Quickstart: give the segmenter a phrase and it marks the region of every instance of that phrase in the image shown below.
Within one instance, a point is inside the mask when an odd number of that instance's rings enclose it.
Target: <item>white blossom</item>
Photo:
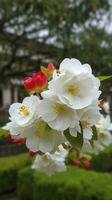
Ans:
[[[93,102],[93,100],[98,98],[100,94],[99,88],[100,84],[100,81],[91,74],[91,72],[90,68],[86,63],[83,67],[83,65],[78,66],[78,61],[74,63],[75,62],[71,62],[75,59],[65,59],[63,66],[63,68],[61,64],[60,71],[64,72],[58,75],[56,77],[50,81],[48,85],[48,90],[42,93],[42,95],[44,98],[48,98],[54,95],[58,96],[59,100],[64,104],[65,104],[74,109],[81,109],[88,106],[89,105]],[[70,62],[70,67],[69,65]],[[65,63],[65,68],[64,66]],[[67,64],[66,62],[67,60]],[[68,65],[68,69],[67,67]],[[81,69],[82,67],[82,71]]]
[[[55,151],[60,144],[66,141],[66,140],[62,133],[54,130],[50,129],[45,122],[41,121],[37,121],[30,126],[24,127],[26,128],[17,125],[17,124],[13,122],[9,122],[6,127],[6,129],[10,131],[11,135],[21,137],[26,138],[26,146],[31,150],[34,152],[40,151],[45,152],[51,152]]]
[[[49,176],[50,176],[56,173],[57,172],[62,172],[66,170],[66,166],[64,162],[68,152],[66,151],[68,150],[66,150],[61,147],[61,150],[59,147],[59,151],[57,151],[53,154],[51,154],[48,152],[43,155],[37,155],[33,165],[32,168],[39,172],[42,172]]]
[[[100,131],[105,131],[103,132],[111,131],[112,129],[112,124],[110,118],[110,117],[108,114],[105,118],[102,114],[100,118],[100,119],[97,123],[96,125],[98,129],[99,127]]]
[[[110,118],[110,116],[103,117],[105,116],[101,115],[101,117],[99,121],[96,125],[96,126],[98,130],[98,142],[103,145],[106,146],[112,143],[112,136],[110,132],[111,130],[112,132],[112,124]]]
[[[75,75],[80,75],[78,74],[85,72],[83,73],[87,73],[91,74],[92,72],[92,70],[89,64],[84,64],[82,65],[80,61],[74,58],[70,59],[69,58],[65,58],[61,63],[60,65],[60,69],[59,67],[61,73],[67,72]]]
[[[91,145],[89,140],[84,140],[83,147],[82,146],[82,151],[88,153],[92,153],[97,154],[107,146],[111,144],[112,142],[112,136],[110,132],[112,129],[112,124],[110,120],[110,117],[108,116],[104,117],[103,115],[100,115],[100,121],[99,119],[96,125],[97,131],[97,139],[95,140],[93,140],[92,145]]]
[[[92,131],[92,127],[100,118],[99,107],[95,106],[89,106],[85,108],[80,110],[77,110],[77,115],[79,119],[79,123],[74,127],[71,127],[70,130],[70,134],[75,137],[77,137],[77,132],[80,133],[81,133],[81,126],[83,130],[83,137],[85,140],[89,140],[91,139],[93,134]]]
[[[24,127],[29,125],[33,123],[38,117],[37,116],[37,112],[36,112],[38,105],[40,102],[39,98],[37,96],[33,96],[32,94],[32,96],[24,98],[23,102],[21,103],[15,103],[10,106],[9,111],[10,116],[10,120],[16,123],[16,124]]]
[[[37,113],[44,121],[48,123],[48,124],[51,128],[56,130],[59,131],[63,131],[72,126],[77,122],[77,118],[76,111],[70,108],[66,105],[61,103],[55,96],[50,97],[52,98],[43,99],[39,105],[38,110],[37,108]]]
[[[108,101],[106,102],[104,102],[103,107],[103,108],[107,115],[108,114],[110,113],[110,106]]]

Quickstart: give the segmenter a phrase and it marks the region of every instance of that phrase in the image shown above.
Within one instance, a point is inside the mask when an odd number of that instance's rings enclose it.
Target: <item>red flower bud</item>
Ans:
[[[49,63],[47,67],[49,73],[52,74],[55,69],[55,66],[51,63]]]
[[[24,85],[25,89],[31,91],[33,88],[34,90],[35,84],[33,80],[32,77],[25,77],[24,80]]]
[[[21,144],[23,144],[27,141],[26,140],[25,138],[17,137],[12,137],[12,143]]]
[[[84,168],[86,169],[90,169],[91,167],[91,163],[88,161],[83,161],[82,163]]]
[[[47,75],[44,73],[40,71],[41,72],[34,73],[32,77],[33,81],[35,85],[35,87],[40,88],[44,88],[46,86],[47,82]]]
[[[78,160],[72,160],[72,165],[77,166],[81,165],[80,164],[80,161]]]

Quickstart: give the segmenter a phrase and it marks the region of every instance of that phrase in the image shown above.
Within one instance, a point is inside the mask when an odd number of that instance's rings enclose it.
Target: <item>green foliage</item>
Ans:
[[[108,172],[112,172],[112,145],[110,145],[110,146],[106,148],[97,155],[94,156],[92,160],[92,168],[96,170],[97,171]]]
[[[26,154],[20,154],[20,155],[4,157],[5,158],[0,158],[0,194],[5,193],[3,192],[9,191],[14,188],[16,187],[16,180],[18,171],[24,167],[31,163],[31,161],[28,155]]]
[[[0,128],[0,145],[8,144],[8,142],[5,138],[9,133],[7,130]]]
[[[64,134],[67,139],[70,143],[75,149],[81,149],[81,148],[83,144],[83,134],[81,133],[77,133],[77,137],[75,137],[71,136],[71,135],[67,129],[65,132],[64,130]]]
[[[8,131],[4,129],[0,128],[0,137],[2,137],[6,135],[7,133],[8,135]]]
[[[59,173],[50,177],[48,177],[42,174],[38,173],[35,172],[28,168],[24,169],[19,172],[18,181],[18,193],[21,200],[50,200],[48,199],[55,200],[94,200],[112,200],[112,186],[111,182],[112,178],[110,174],[105,174],[89,171],[84,170],[73,167],[69,167],[67,171],[62,173]],[[30,189],[28,189],[28,184],[30,187]]]
[[[112,76],[98,76],[97,78],[101,81],[102,81],[112,78]]]

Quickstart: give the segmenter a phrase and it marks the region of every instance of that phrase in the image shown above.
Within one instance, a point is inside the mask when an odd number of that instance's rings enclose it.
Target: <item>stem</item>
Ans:
[[[37,95],[40,99],[41,101],[43,98],[43,96],[42,98],[41,93],[37,93]]]
[[[79,161],[80,157],[80,150],[79,149],[75,149],[76,153],[76,157]]]

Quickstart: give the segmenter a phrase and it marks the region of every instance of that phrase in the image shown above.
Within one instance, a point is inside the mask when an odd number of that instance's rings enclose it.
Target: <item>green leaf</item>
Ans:
[[[83,134],[81,133],[77,133],[77,137],[75,137],[71,136],[68,129],[65,131],[64,130],[64,134],[67,139],[70,143],[75,149],[81,149],[83,144]]]
[[[96,126],[94,125],[92,128],[93,135],[92,138],[93,140],[97,140],[98,138],[98,134]]]
[[[106,80],[112,78],[112,76],[98,76],[97,78],[101,81]]]
[[[0,128],[0,137],[4,137],[5,135],[9,133],[9,131],[4,129]]]
[[[91,140],[89,140],[90,143],[93,148],[94,145],[94,140],[97,140],[98,138],[98,134],[96,126],[94,125],[92,128],[93,135]]]
[[[48,73],[48,71],[46,67],[42,66],[40,67],[42,72],[46,74]]]

